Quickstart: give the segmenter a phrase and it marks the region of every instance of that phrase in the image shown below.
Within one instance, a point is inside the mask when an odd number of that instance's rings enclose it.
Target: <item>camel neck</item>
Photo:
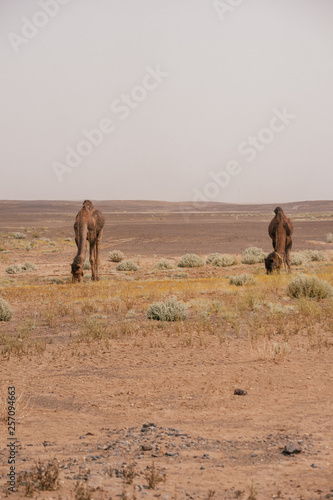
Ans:
[[[78,223],[78,232],[77,236],[78,244],[78,250],[77,255],[80,256],[85,257],[87,240],[87,223],[82,221]]]

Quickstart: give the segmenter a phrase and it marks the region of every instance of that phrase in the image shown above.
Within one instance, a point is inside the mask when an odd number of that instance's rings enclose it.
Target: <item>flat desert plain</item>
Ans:
[[[328,234],[333,232],[333,202],[302,202],[281,205],[294,224],[292,272],[266,276],[263,263],[242,264],[242,251],[253,246],[272,251],[267,229],[276,205],[248,206],[213,204],[206,206],[152,202],[95,202],[107,219],[101,247],[100,281],[92,282],[87,268],[82,284],[71,284],[70,265],[76,252],[73,223],[82,202],[0,202],[0,207],[0,296],[14,312],[10,321],[0,321],[1,422],[1,498],[87,499],[287,499],[320,500],[333,498],[333,368],[333,299],[329,293],[333,280],[333,244]],[[148,306],[169,299],[186,306],[186,319],[176,322],[147,319]],[[293,298],[288,287],[297,278],[317,276],[326,296]],[[136,265],[138,270],[120,271],[108,255],[117,249]],[[8,434],[8,387],[15,387],[15,435]],[[15,440],[15,493],[8,492],[10,446],[5,445]],[[201,267],[177,267],[182,255],[197,254],[204,261]],[[229,254],[226,267],[205,263],[211,253]],[[233,284],[239,275],[241,286]],[[234,394],[239,388],[247,394]]]

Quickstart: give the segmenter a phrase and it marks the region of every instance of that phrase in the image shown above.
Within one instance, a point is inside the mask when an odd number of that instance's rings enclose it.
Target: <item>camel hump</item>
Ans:
[[[89,200],[85,200],[83,203],[83,208],[84,208],[90,211],[94,209],[94,207],[93,203]]]

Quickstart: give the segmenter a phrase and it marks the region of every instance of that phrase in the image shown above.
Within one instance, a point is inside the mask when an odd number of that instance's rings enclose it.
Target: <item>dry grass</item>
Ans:
[[[50,461],[45,464],[39,460],[35,463],[35,468],[29,472],[25,472],[24,474],[19,476],[18,481],[19,488],[24,481],[25,496],[32,498],[36,491],[56,491],[59,487],[59,462],[55,459],[52,461]]]
[[[319,302],[305,297],[296,301],[288,297],[287,288],[296,276],[284,273],[267,277],[262,268],[250,275],[250,281],[255,280],[255,287],[229,285],[230,278],[223,269],[216,270],[216,276],[213,268],[190,269],[186,277],[174,278],[174,273],[158,275],[146,273],[152,268],[149,261],[133,278],[127,275],[116,275],[92,285],[88,280],[77,287],[65,282],[56,286],[42,280],[30,281],[25,274],[22,281],[13,283],[12,279],[3,280],[0,288],[1,296],[20,309],[21,304],[29,303],[31,308],[18,318],[16,313],[9,324],[13,330],[0,330],[0,348],[3,358],[43,355],[53,337],[61,335],[64,339],[57,349],[72,343],[85,345],[92,349],[94,344],[101,343],[106,347],[125,338],[139,339],[143,336],[152,336],[151,345],[168,345],[171,336],[180,348],[202,348],[213,342],[218,348],[238,337],[249,340],[252,349],[262,349],[262,355],[271,361],[283,360],[287,355],[285,347],[296,335],[302,335],[313,348],[327,348],[332,342],[329,332],[333,330],[333,300],[328,298]],[[186,321],[168,321],[161,308],[155,317],[161,321],[152,321],[147,318],[147,308],[154,303],[162,303],[165,309],[166,297],[174,297],[176,302],[188,305]],[[323,279],[333,285],[333,266],[331,262],[313,261],[311,265],[311,273],[316,272],[319,280]],[[231,278],[244,282],[241,274]],[[243,270],[244,266],[238,265],[235,269]],[[264,339],[268,342],[266,346],[262,343]],[[156,314],[151,311],[150,319]],[[183,312],[178,317],[184,319]],[[159,340],[154,338],[157,333]]]

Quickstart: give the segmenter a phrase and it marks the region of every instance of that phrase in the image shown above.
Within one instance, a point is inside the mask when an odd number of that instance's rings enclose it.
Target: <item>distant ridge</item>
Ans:
[[[218,202],[173,202],[142,200],[102,200],[96,201],[92,200],[96,207],[106,212],[126,212],[133,213],[170,212],[174,213],[181,212],[210,212],[239,213],[250,212],[254,213],[261,212],[273,212],[274,208],[279,205],[287,212],[291,214],[295,213],[314,212],[333,212],[333,200],[300,201],[284,203],[278,202],[267,204],[237,204]],[[34,213],[41,210],[45,213],[56,213],[60,211],[76,212],[82,204],[82,201],[28,200],[0,200],[0,209],[10,209],[27,213]]]

